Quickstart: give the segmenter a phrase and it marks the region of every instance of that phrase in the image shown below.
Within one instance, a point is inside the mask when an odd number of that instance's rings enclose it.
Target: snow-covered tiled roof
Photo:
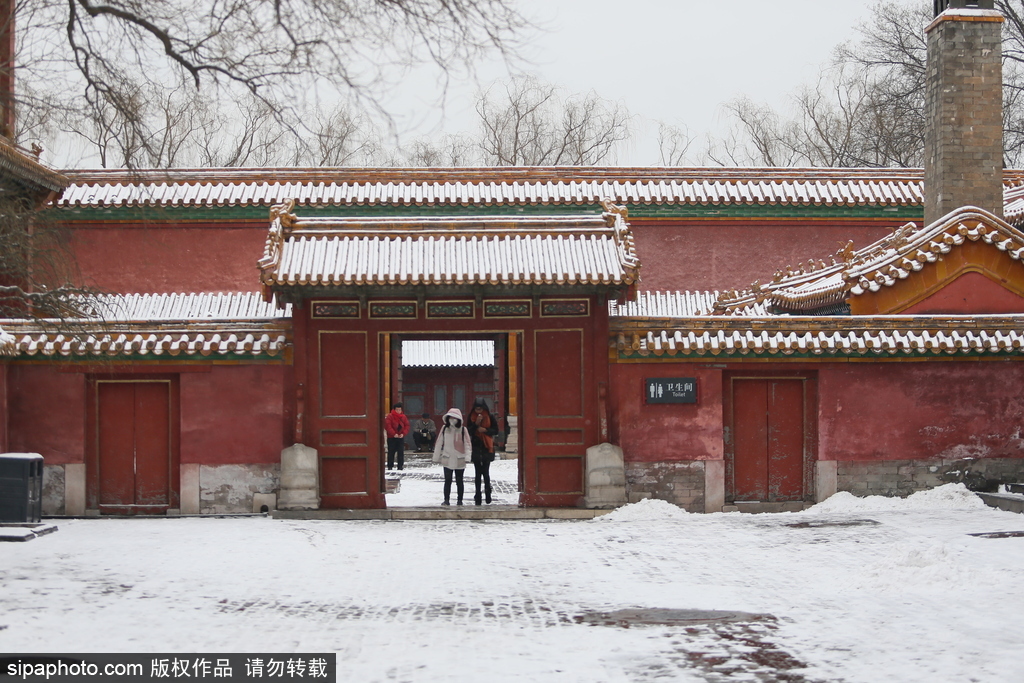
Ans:
[[[299,206],[395,205],[477,205],[594,204],[604,199],[624,204],[704,204],[880,206],[918,206],[923,203],[921,169],[664,168],[648,167],[504,167],[494,168],[402,169],[212,169],[67,171],[72,182],[57,203],[63,207],[172,206],[270,206],[294,199]],[[1021,184],[1020,172],[1007,171],[1007,184]]]
[[[12,355],[15,353],[14,344],[15,340],[13,336],[7,333],[0,327],[0,355]]]
[[[299,219],[288,213],[289,204],[274,215],[261,265],[261,280],[266,286],[413,285],[466,285],[477,284],[504,285],[629,285],[639,278],[639,264],[632,235],[620,213],[574,216],[522,217],[421,218],[403,222],[392,219]]]
[[[829,263],[812,261],[777,272],[773,281],[766,284],[755,283],[747,290],[721,293],[715,305],[716,312],[734,315],[749,315],[750,306],[765,304],[776,310],[795,312],[809,311],[836,304],[866,292],[877,292],[942,259],[945,254],[968,241],[985,243],[1019,261],[1024,260],[1024,233],[985,210],[969,206],[958,209],[922,229],[911,222],[872,244],[858,250],[852,249],[852,242],[838,252]]]
[[[682,357],[749,357],[890,358],[914,356],[941,357],[991,355],[1024,355],[1024,316],[936,316],[818,317],[777,317],[773,320],[720,318],[673,322],[667,325],[652,321],[618,319],[612,321],[613,341],[621,358]]]
[[[124,330],[105,333],[98,330],[78,331],[71,329],[61,333],[15,330],[15,355],[29,357],[38,356],[47,357],[59,356],[84,360],[123,356],[149,357],[154,360],[193,357],[232,358],[264,356],[279,357],[290,344],[287,330],[239,327],[208,329],[187,329],[156,327],[143,330]]]
[[[244,292],[225,293],[160,293],[101,295],[89,301],[97,316],[107,320],[128,321],[185,320],[265,320],[291,317],[291,304],[286,304],[280,309],[275,302],[266,303],[260,293]]]
[[[124,356],[158,359],[201,357],[240,359],[259,357],[280,358],[290,345],[291,326],[289,305],[280,310],[274,303],[265,303],[257,293],[185,293],[104,295],[91,300],[87,306],[96,314],[96,318],[56,320],[3,320],[9,339],[8,354],[24,357],[63,357],[87,360]]]
[[[61,192],[69,186],[69,180],[66,176],[51,169],[42,164],[28,152],[11,143],[6,137],[0,136],[0,176],[5,176],[13,179],[19,184],[23,185],[27,184],[36,186],[45,190],[55,192]]]
[[[402,342],[402,367],[490,367],[495,364],[494,340],[408,340]]]
[[[687,291],[643,291],[637,293],[634,299],[621,301],[613,300],[609,301],[609,315],[613,317],[663,317],[674,318],[712,315],[720,292],[697,291],[693,292]],[[744,315],[768,315],[765,305],[755,303],[746,311]]]

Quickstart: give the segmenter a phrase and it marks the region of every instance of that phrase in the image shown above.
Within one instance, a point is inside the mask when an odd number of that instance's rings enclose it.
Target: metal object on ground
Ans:
[[[43,458],[40,454],[9,453],[0,455],[0,522],[27,523],[41,521],[42,501]]]

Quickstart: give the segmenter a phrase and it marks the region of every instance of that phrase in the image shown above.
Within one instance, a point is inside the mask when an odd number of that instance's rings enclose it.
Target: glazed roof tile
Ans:
[[[719,296],[719,291],[682,291],[643,291],[637,293],[634,299],[622,301],[613,300],[609,302],[609,315],[613,317],[643,317],[647,318],[658,317],[676,318],[712,315]],[[755,304],[744,314],[753,315],[768,315],[767,308],[762,304]]]
[[[40,163],[27,152],[13,144],[4,137],[0,135],[0,172],[8,174],[20,184],[34,185],[47,191],[60,192],[68,188],[70,182],[68,177],[49,168]]]
[[[291,307],[288,303],[280,309],[274,301],[268,303],[264,301],[261,294],[249,292],[231,292],[227,293],[160,293],[101,295],[91,300],[90,304],[97,316],[106,320],[126,321],[207,320],[213,319],[230,320],[266,320],[291,317]]]
[[[592,167],[503,167],[499,168],[392,169],[182,169],[170,171],[68,171],[71,183],[57,204],[71,207],[276,205],[292,199],[300,206],[392,205],[467,205],[594,204],[603,199],[626,204],[665,204],[836,205],[918,206],[923,203],[921,169],[832,169]],[[1024,184],[1023,172],[1007,171],[1008,185]]]
[[[665,321],[618,318],[612,320],[612,343],[621,359],[684,358],[814,358],[825,359],[925,357],[941,358],[994,355],[1024,356],[1024,316],[917,316],[815,317],[741,318],[711,318]]]
[[[58,357],[87,360],[128,356],[155,359],[219,358],[240,360],[258,357],[280,358],[290,345],[291,326],[289,306],[279,310],[274,303],[264,303],[258,293],[173,293],[169,294],[134,294],[101,296],[90,302],[95,318],[61,320],[4,320],[9,339],[8,354],[24,358],[41,357]]]
[[[535,285],[539,284],[628,285],[638,280],[639,264],[631,231],[620,213],[612,211],[600,215],[509,218],[423,218],[403,222],[390,219],[300,219],[290,214],[291,204],[272,210],[273,218],[263,258],[259,261],[262,282],[268,286],[411,285],[427,284],[438,285]]]

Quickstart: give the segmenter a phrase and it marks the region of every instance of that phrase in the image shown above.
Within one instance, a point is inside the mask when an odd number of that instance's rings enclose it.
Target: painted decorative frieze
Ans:
[[[360,318],[360,305],[358,301],[326,301],[314,303],[312,307],[312,317],[320,319],[343,318]]]
[[[475,302],[471,300],[461,300],[459,301],[428,301],[426,305],[427,317],[431,318],[462,319],[475,317]]]
[[[376,301],[369,304],[370,318],[384,318],[415,319],[417,316],[417,306],[415,301]]]
[[[528,318],[532,316],[532,301],[528,300],[484,300],[484,318]]]
[[[589,316],[589,300],[585,299],[550,299],[541,301],[541,317],[584,317]]]

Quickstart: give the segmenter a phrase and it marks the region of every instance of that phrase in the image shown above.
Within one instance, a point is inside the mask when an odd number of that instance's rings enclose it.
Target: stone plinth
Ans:
[[[281,485],[276,507],[281,510],[314,510],[319,508],[320,504],[318,481],[318,459],[316,450],[302,444],[296,444],[281,451]]]
[[[626,490],[626,480],[623,453],[621,448],[608,443],[603,443],[586,449],[586,458],[585,508],[609,508],[618,507],[627,503]]]
[[[514,454],[518,452],[518,440],[519,436],[518,423],[518,417],[514,415],[508,415],[506,418],[508,423],[509,431],[505,444],[505,452]]]

